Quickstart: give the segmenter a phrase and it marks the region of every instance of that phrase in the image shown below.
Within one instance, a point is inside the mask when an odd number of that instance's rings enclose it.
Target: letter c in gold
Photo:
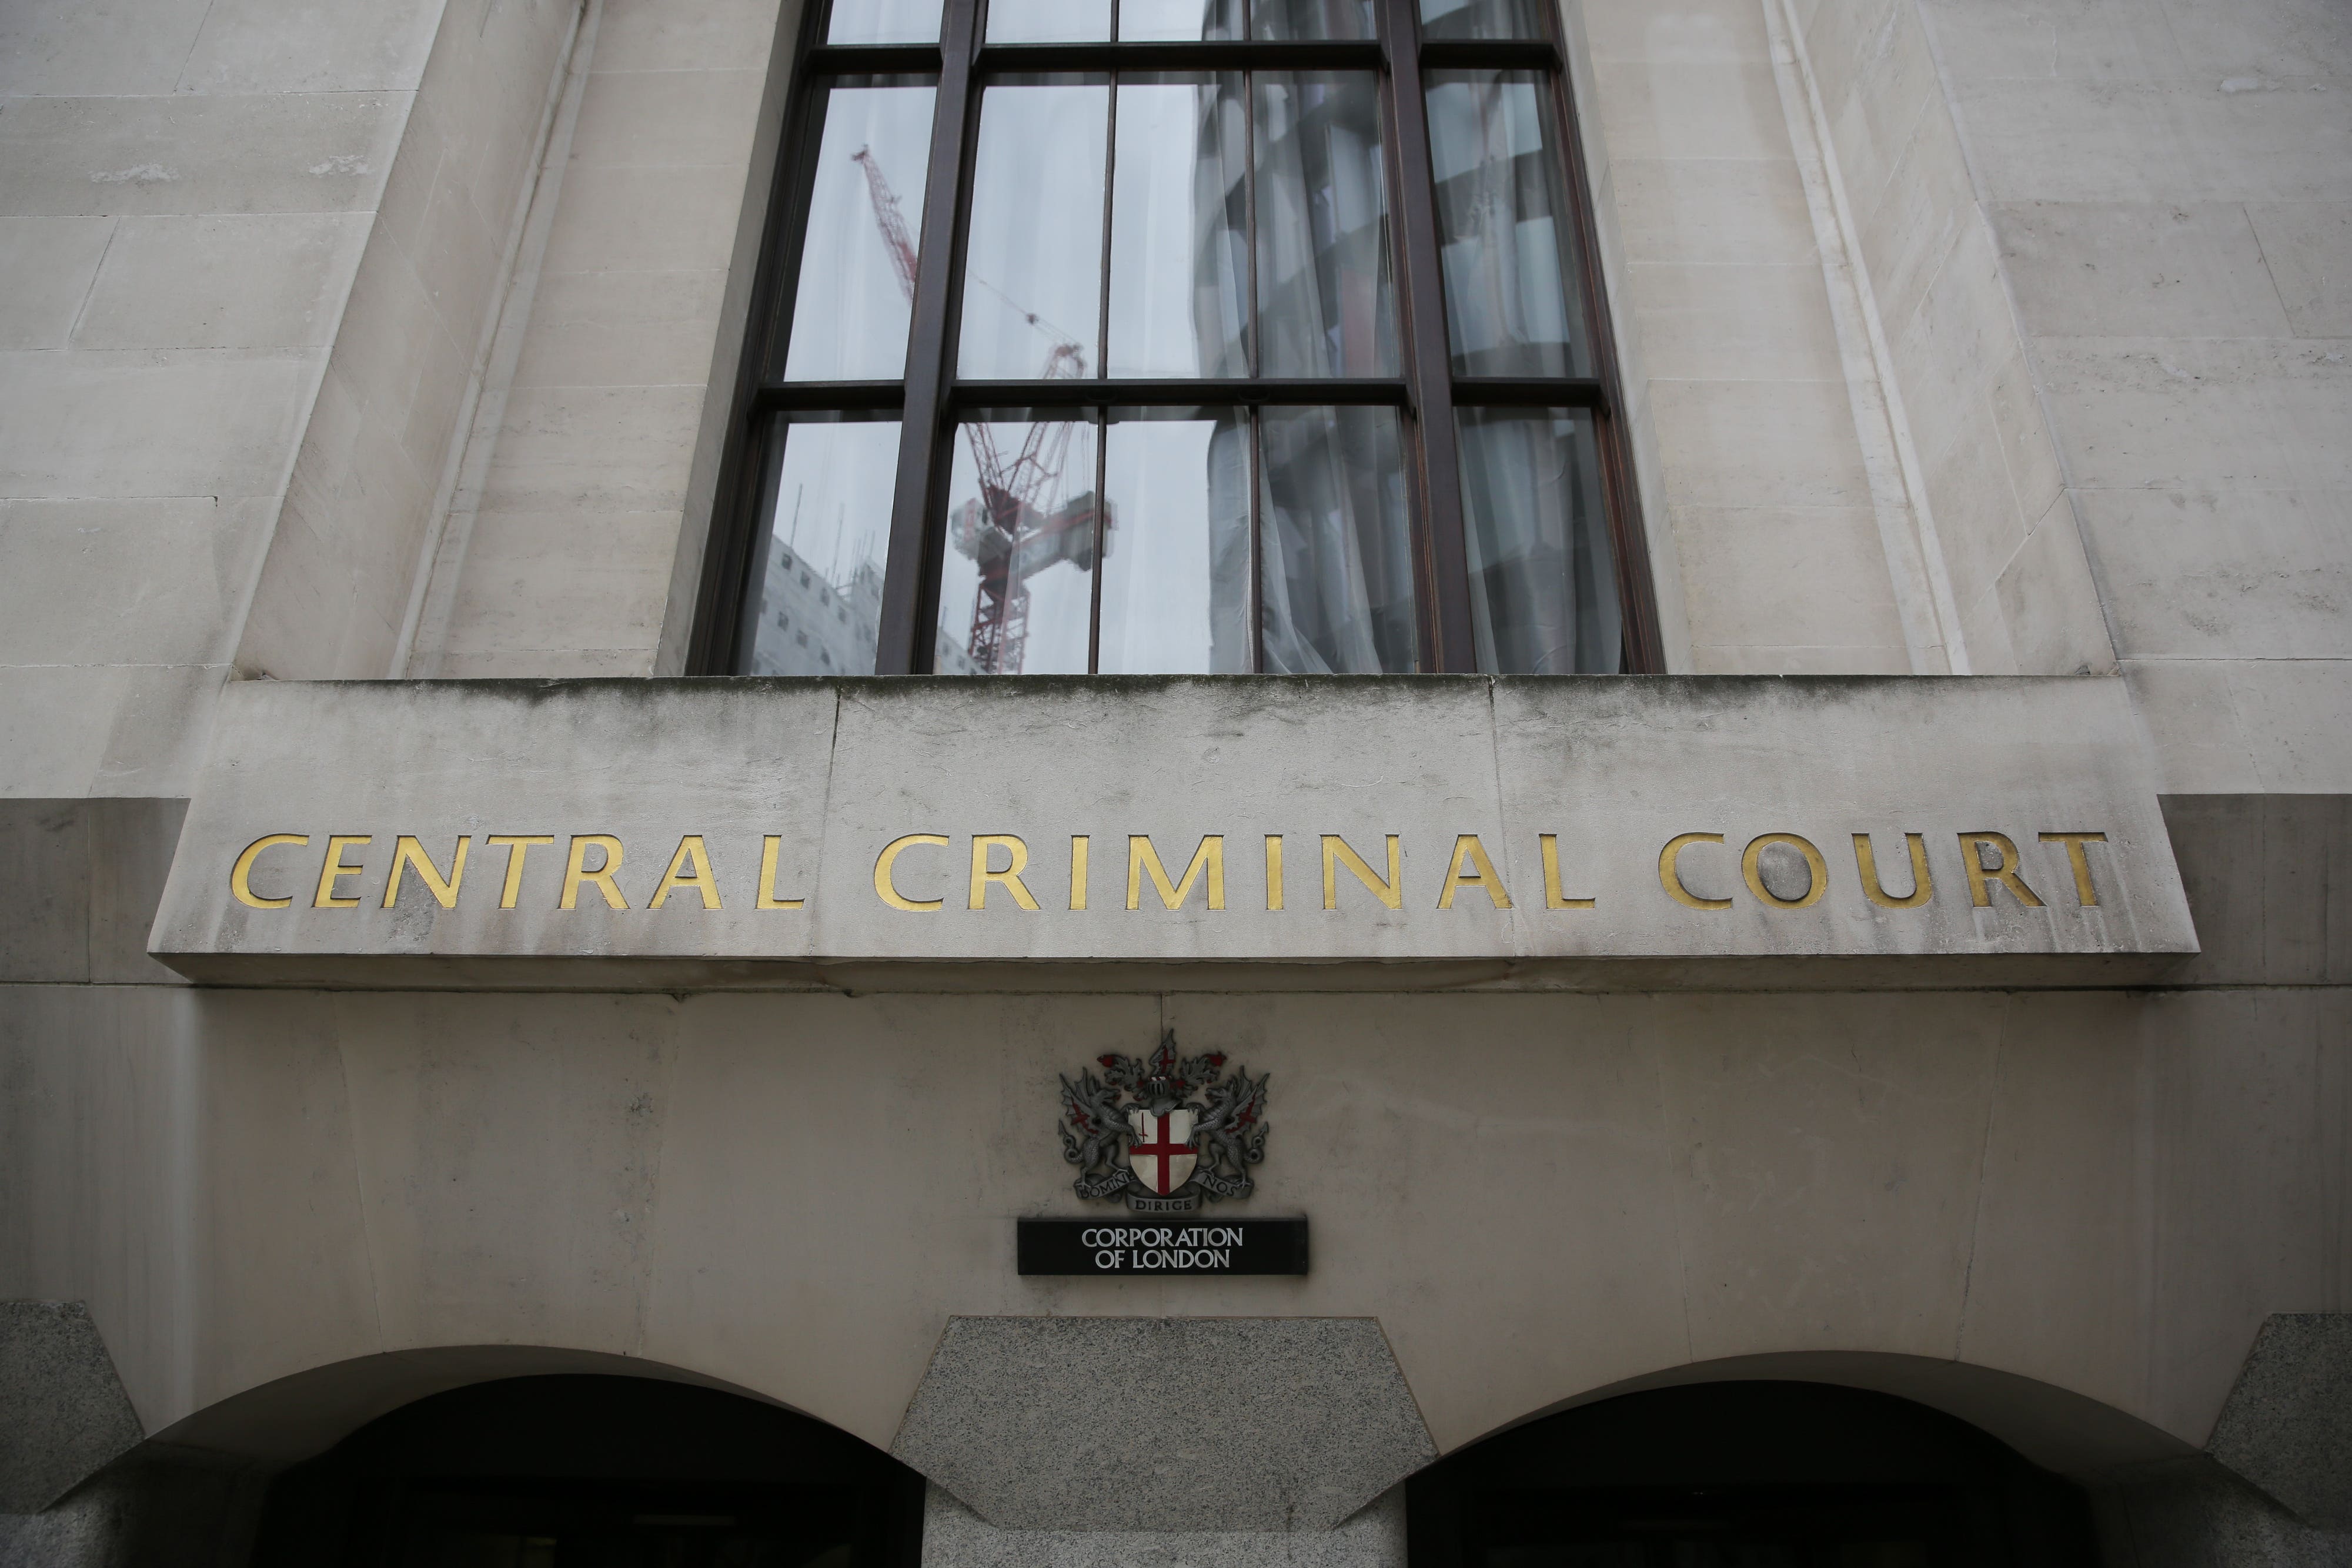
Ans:
[[[1724,837],[1720,833],[1683,833],[1669,841],[1661,852],[1658,871],[1661,886],[1676,902],[1693,909],[1714,910],[1731,907],[1732,900],[1728,897],[1717,899],[1701,897],[1691,893],[1681,881],[1677,862],[1682,850],[1694,843],[1724,843]]]
[[[895,862],[904,850],[916,845],[945,847],[950,842],[947,836],[931,834],[913,834],[898,838],[884,848],[875,864],[874,883],[876,894],[888,906],[909,912],[937,912],[943,907],[943,899],[921,900],[908,899],[896,888],[894,878]]]
[[[291,896],[275,899],[259,896],[250,888],[249,878],[256,861],[263,851],[280,845],[305,846],[310,841],[309,835],[281,833],[264,836],[246,848],[234,863],[231,879],[233,895],[242,904],[257,909],[289,908],[293,901]]]

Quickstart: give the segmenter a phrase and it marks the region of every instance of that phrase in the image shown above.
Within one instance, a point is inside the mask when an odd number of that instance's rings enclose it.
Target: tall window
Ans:
[[[1659,667],[1646,578],[1631,513],[1552,0],[836,0],[811,15],[754,312],[754,330],[698,632],[698,668],[749,674],[1606,673]]]

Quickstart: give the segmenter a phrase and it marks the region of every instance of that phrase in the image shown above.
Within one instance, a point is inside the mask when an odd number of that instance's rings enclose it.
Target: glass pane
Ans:
[[[779,421],[783,451],[769,533],[757,560],[741,673],[791,675],[871,674],[875,664],[899,433],[898,421],[786,424]]]
[[[1616,674],[1621,668],[1622,632],[1613,554],[1603,512],[1597,443],[1591,415],[1570,410],[1465,409],[1457,416],[1474,625],[1480,671],[1492,674]]]
[[[803,250],[785,373],[792,380],[896,380],[904,375],[919,219],[925,187],[935,90],[929,87],[836,87],[829,91]]]
[[[943,674],[1084,674],[1087,671],[1099,509],[1095,494],[1097,431],[1091,423],[1064,420],[966,423],[959,430],[949,495],[948,541],[940,586],[936,673]]]
[[[1259,39],[1370,39],[1375,37],[1371,0],[1251,0],[1252,36]]]
[[[1264,670],[1269,674],[1409,673],[1416,667],[1414,596],[1398,415],[1386,408],[1266,409],[1260,415],[1263,486],[1262,566]]]
[[[835,0],[827,28],[828,44],[935,43],[940,38],[941,0]]]
[[[1240,37],[1242,0],[1121,0],[1117,22],[1121,41],[1225,40]]]
[[[1111,0],[989,0],[986,41],[990,43],[1097,42],[1110,39]]]
[[[1247,376],[1246,340],[1247,263],[1244,102],[1238,73],[1213,78],[1123,79],[1118,88],[1108,355],[1113,376]]]
[[[1421,0],[1420,11],[1424,37],[1435,39],[1538,39],[1549,37],[1543,16],[1543,0]]]
[[[1098,669],[1105,674],[1249,674],[1254,663],[1249,623],[1249,431],[1234,410],[1186,410],[1112,422],[1106,435],[1106,488],[1114,528],[1106,536],[1101,597]]]
[[[1101,294],[1102,223],[1110,89],[1106,83],[994,86],[984,93],[977,151],[963,292],[959,374],[971,379],[1062,378],[1094,374]]]
[[[1398,374],[1398,336],[1377,93],[1371,73],[1261,72],[1256,75],[1259,329],[1263,336],[1261,374],[1276,377]]]
[[[1582,310],[1571,203],[1546,78],[1528,72],[1433,72],[1427,96],[1453,367],[1460,374],[1535,377],[1589,374],[1580,328]]]

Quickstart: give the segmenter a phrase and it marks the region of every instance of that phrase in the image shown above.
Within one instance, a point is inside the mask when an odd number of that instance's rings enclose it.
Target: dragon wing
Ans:
[[[1197,1132],[1223,1132],[1247,1124],[1262,1115],[1265,1101],[1265,1075],[1252,1080],[1245,1072],[1238,1072],[1231,1079],[1212,1087],[1208,1092],[1209,1110],[1195,1124]]]

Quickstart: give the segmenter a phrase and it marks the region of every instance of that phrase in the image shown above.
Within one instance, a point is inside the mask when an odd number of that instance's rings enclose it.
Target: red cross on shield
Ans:
[[[1196,1113],[1189,1109],[1172,1110],[1163,1114],[1132,1106],[1127,1113],[1137,1135],[1129,1151],[1130,1166],[1145,1189],[1164,1197],[1181,1187],[1192,1174],[1199,1155],[1190,1143]]]

